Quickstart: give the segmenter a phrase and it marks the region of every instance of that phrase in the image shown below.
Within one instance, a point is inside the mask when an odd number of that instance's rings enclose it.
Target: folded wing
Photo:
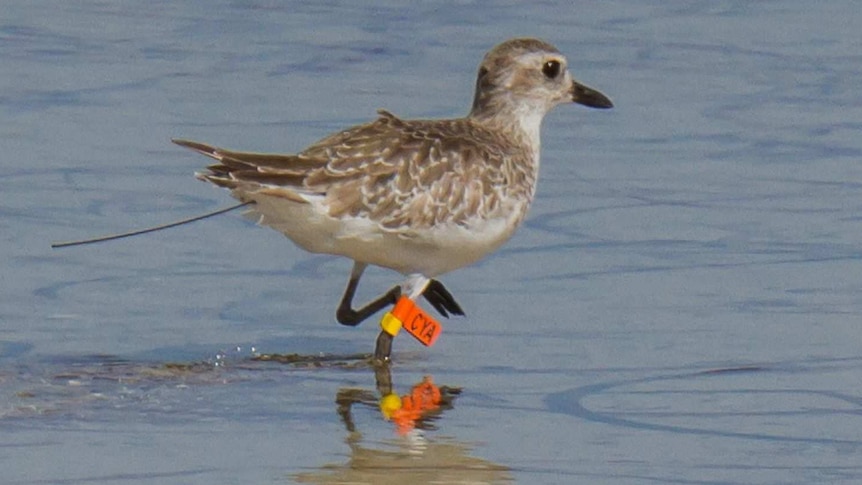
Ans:
[[[512,168],[506,166],[512,154],[490,151],[489,147],[507,146],[499,140],[486,144],[490,135],[480,128],[469,126],[469,120],[453,120],[446,125],[439,122],[404,121],[382,110],[378,119],[370,123],[357,126],[322,139],[298,154],[292,155],[231,151],[192,141],[175,139],[174,143],[194,150],[216,160],[206,171],[196,174],[198,178],[231,190],[234,196],[243,201],[252,200],[261,195],[285,198],[298,203],[321,202],[330,216],[367,218],[390,230],[408,227],[416,229],[446,222],[465,223],[470,218],[496,209],[511,180],[507,173]],[[469,163],[481,159],[486,163]]]

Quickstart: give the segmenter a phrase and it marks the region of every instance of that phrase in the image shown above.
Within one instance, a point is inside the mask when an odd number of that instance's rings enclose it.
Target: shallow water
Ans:
[[[0,21],[0,139],[3,147],[0,207],[0,481],[11,484],[78,483],[675,483],[687,484],[862,483],[862,339],[862,217],[862,61],[861,12],[853,2],[695,2],[484,4],[454,2],[429,6],[330,4],[312,6],[279,2],[90,2],[6,1]],[[403,117],[461,116],[469,106],[475,68],[487,48],[513,35],[539,35],[561,48],[579,79],[611,96],[617,107],[607,113],[561,106],[544,123],[541,186],[529,221],[506,247],[480,264],[443,277],[469,316],[444,322],[444,334],[432,350],[398,338],[390,386],[364,362],[377,332],[372,324],[349,330],[332,321],[351,264],[343,259],[305,254],[273,231],[254,227],[235,214],[140,238],[75,249],[50,250],[49,243],[145,227],[226,206],[232,199],[191,177],[207,161],[168,143],[175,136],[241,149],[292,152],[340,127],[370,119],[381,106]],[[384,419],[377,403],[382,394],[410,395],[423,378],[461,392],[417,422]],[[366,298],[397,281],[397,275],[377,269],[362,280]],[[260,361],[257,356],[300,354],[300,362]]]

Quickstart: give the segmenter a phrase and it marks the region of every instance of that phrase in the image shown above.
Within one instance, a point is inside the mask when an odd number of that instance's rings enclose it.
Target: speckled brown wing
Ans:
[[[304,157],[329,159],[323,168],[314,170],[304,183],[309,190],[325,192],[330,215],[334,217],[362,217],[377,222],[384,228],[395,231],[419,230],[443,223],[466,224],[473,217],[481,217],[498,208],[502,198],[508,190],[507,162],[512,154],[504,149],[510,145],[506,140],[493,139],[494,134],[465,119],[449,120],[403,121],[382,110],[381,117],[374,122],[324,139],[302,152]]]
[[[235,196],[245,201],[255,192],[294,199],[296,194],[322,196],[330,216],[367,218],[390,230],[418,230],[446,222],[465,225],[473,217],[481,217],[499,208],[502,199],[514,191],[531,191],[524,184],[532,183],[532,178],[520,173],[529,167],[512,167],[512,160],[518,157],[529,159],[529,154],[515,153],[517,145],[498,138],[491,132],[466,119],[448,120],[404,121],[382,110],[377,120],[325,137],[297,155],[280,155],[222,150],[194,142],[179,140],[175,142],[217,159],[220,163],[208,166],[209,172],[198,176],[217,185],[232,189]]]

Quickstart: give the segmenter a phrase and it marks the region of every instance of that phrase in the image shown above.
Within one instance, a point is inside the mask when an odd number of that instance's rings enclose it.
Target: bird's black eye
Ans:
[[[561,70],[561,65],[559,61],[555,60],[551,60],[544,63],[542,70],[543,74],[549,79],[555,79],[560,74]]]

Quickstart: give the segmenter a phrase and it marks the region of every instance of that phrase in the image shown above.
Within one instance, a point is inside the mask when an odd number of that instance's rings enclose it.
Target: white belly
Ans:
[[[386,230],[368,219],[356,218],[338,219],[322,214],[323,208],[316,202],[302,204],[278,197],[257,196],[255,205],[246,215],[283,233],[301,248],[311,252],[346,256],[354,260],[392,269],[403,274],[419,273],[428,277],[433,277],[473,263],[495,250],[512,236],[526,213],[525,204],[515,205],[487,219],[477,220],[466,226],[454,225],[440,225],[417,231],[406,228],[402,231]]]

